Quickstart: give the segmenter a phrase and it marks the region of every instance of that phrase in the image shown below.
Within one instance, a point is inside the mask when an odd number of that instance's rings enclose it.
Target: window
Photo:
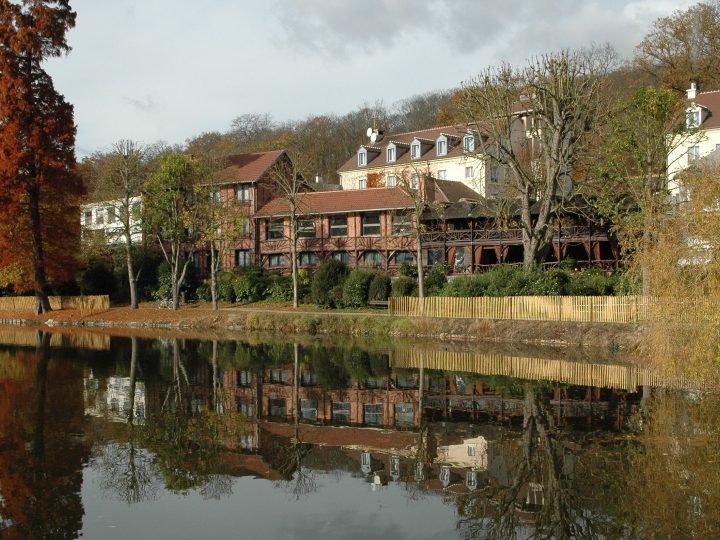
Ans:
[[[285,255],[281,254],[272,254],[268,256],[268,267],[282,267],[286,266],[286,260]]]
[[[84,212],[84,225],[89,227],[92,223],[92,212],[93,211],[89,210]]]
[[[95,224],[98,225],[104,224],[105,221],[104,210],[103,208],[98,208],[97,210],[96,208],[95,220]]]
[[[498,165],[494,164],[491,164],[490,169],[490,181],[493,183],[497,183],[499,180],[499,169]]]
[[[335,252],[332,254],[332,258],[341,262],[346,265],[350,264],[349,263],[349,253],[345,251],[338,251],[340,252]]]
[[[317,386],[317,376],[315,373],[307,371],[303,371],[301,375],[301,384],[304,386]]]
[[[236,186],[235,190],[236,194],[236,200],[243,203],[247,203],[250,202],[250,184],[241,184]]]
[[[340,402],[332,401],[332,421],[340,423],[350,423],[350,402]]]
[[[387,177],[387,181],[386,183],[387,187],[396,187],[397,183],[397,180],[395,175],[390,175]]]
[[[367,214],[362,216],[362,236],[378,236],[381,234],[380,215],[378,214]]]
[[[393,216],[393,235],[405,235],[409,234],[412,230],[412,220],[410,215],[406,214],[397,214]]]
[[[250,220],[247,218],[241,222],[239,231],[241,236],[244,237],[249,237],[250,235]]]
[[[412,252],[408,251],[400,251],[395,254],[395,260],[396,264],[400,265],[405,264],[410,264],[410,265],[414,264],[414,256]]]
[[[396,426],[412,426],[414,423],[414,407],[412,403],[395,403],[395,422]]]
[[[108,224],[111,224],[116,222],[117,220],[117,216],[114,207],[107,207],[106,210],[107,215],[108,219],[107,220]]]
[[[269,399],[269,413],[271,417],[282,417],[286,416],[286,399]]]
[[[420,158],[421,152],[421,147],[420,143],[413,143],[411,146],[411,157],[412,159],[416,159]]]
[[[315,238],[315,224],[314,220],[310,219],[299,219],[297,223],[298,231],[298,238]]]
[[[689,128],[697,128],[700,124],[700,109],[689,109],[686,114],[686,126]]]
[[[287,372],[282,369],[269,369],[269,378],[271,383],[276,383],[283,384],[287,382]]]
[[[444,251],[436,249],[431,249],[427,251],[427,258],[429,266],[433,266],[436,264],[445,263]]]
[[[217,189],[213,189],[210,193],[210,200],[213,202],[220,202],[221,200],[221,194],[219,190]]]
[[[437,173],[437,179],[444,180],[446,179],[447,175],[447,171],[445,170],[438,170]]]
[[[469,152],[470,152],[474,151],[475,147],[475,139],[473,135],[468,134],[464,136],[463,141],[463,145],[464,151]]]
[[[396,158],[396,150],[395,146],[388,146],[386,154],[387,158],[387,162],[390,163],[395,162]]]
[[[284,238],[284,221],[279,219],[275,219],[267,221],[267,240],[278,240]]]
[[[347,237],[348,231],[347,216],[332,216],[329,220],[329,232],[331,238],[342,237]]]
[[[360,178],[358,184],[359,189],[365,189],[367,186],[367,178],[363,177],[364,178]]]
[[[688,148],[687,154],[688,158],[688,164],[692,164],[695,161],[699,159],[699,146],[693,146]]]
[[[316,266],[318,262],[318,257],[316,253],[312,252],[300,252],[300,258],[299,262],[300,266]]]
[[[250,254],[249,250],[235,250],[235,267],[246,267],[250,265]]]
[[[411,189],[418,189],[419,181],[419,176],[417,173],[413,174],[412,173],[410,185]]]
[[[447,140],[443,138],[437,140],[436,144],[437,156],[443,156],[447,154]]]
[[[471,166],[466,166],[465,169],[465,178],[472,178],[473,176],[473,167]]]
[[[473,445],[468,445],[467,448],[467,455],[470,457],[475,457],[476,455],[476,447]]]
[[[247,387],[251,385],[253,380],[252,373],[248,370],[237,370],[237,386],[243,387]]]
[[[365,166],[367,163],[367,153],[365,149],[361,149],[358,154],[358,166]]]
[[[383,418],[383,404],[381,403],[376,404],[364,404],[364,423],[368,425],[381,425]]]
[[[382,254],[378,251],[373,250],[369,251],[366,251],[363,256],[363,261],[364,265],[369,266],[381,266],[384,260]]]
[[[369,377],[363,381],[363,387],[367,389],[374,389],[385,388],[387,385],[387,379],[384,377]]]
[[[242,400],[237,402],[237,411],[247,418],[252,418],[253,416],[254,408],[252,402],[248,400]]]
[[[252,433],[249,433],[241,435],[240,440],[240,445],[243,450],[248,450],[248,451],[253,449],[253,437]]]
[[[311,399],[301,399],[300,406],[300,413],[302,419],[314,421],[317,420],[317,400]]]

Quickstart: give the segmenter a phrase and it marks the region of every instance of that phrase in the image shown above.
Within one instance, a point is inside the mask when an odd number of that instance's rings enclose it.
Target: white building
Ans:
[[[696,84],[692,83],[691,87],[687,92],[686,127],[690,130],[697,130],[689,134],[681,135],[674,139],[668,157],[667,169],[668,179],[668,187],[673,197],[681,199],[686,198],[687,194],[681,192],[681,188],[676,178],[677,174],[698,160],[707,156],[714,152],[720,153],[720,90],[705,92],[699,92]]]
[[[503,168],[493,162],[479,151],[478,135],[472,130],[454,126],[447,126],[385,136],[376,132],[374,141],[360,146],[356,155],[350,158],[338,171],[342,187],[346,190],[379,187],[392,187],[403,183],[413,186],[424,176],[428,175],[436,179],[460,182],[483,197],[490,198],[502,197],[505,193]]]
[[[130,214],[130,225],[132,232],[131,240],[135,243],[140,243],[142,239],[141,212],[142,208],[142,199],[139,195],[129,199],[129,209],[123,200],[103,201],[85,204],[81,208],[81,223],[83,234],[99,234],[104,235],[107,245],[125,244],[123,218],[128,210]]]

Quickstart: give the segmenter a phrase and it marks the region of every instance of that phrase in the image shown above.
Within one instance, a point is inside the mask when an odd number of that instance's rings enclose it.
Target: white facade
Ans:
[[[124,228],[120,216],[124,215],[127,209],[123,200],[113,200],[86,204],[81,207],[81,224],[83,231],[98,234],[103,234],[108,245],[125,244]],[[139,196],[130,198],[129,210],[130,214],[130,225],[132,232],[131,238],[133,243],[140,243],[142,239],[141,212],[142,208],[142,198]]]
[[[670,148],[667,165],[668,187],[672,196],[681,199],[687,198],[687,194],[683,193],[676,176],[682,171],[693,164],[697,160],[704,158],[715,152],[720,155],[720,103],[720,91],[698,93],[694,85],[688,91],[688,105],[686,111],[686,125],[688,133],[677,136],[670,141]]]

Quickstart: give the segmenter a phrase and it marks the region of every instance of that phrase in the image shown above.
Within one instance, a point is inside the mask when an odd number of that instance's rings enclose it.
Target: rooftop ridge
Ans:
[[[418,133],[427,131],[452,128],[459,129],[463,129],[458,127],[458,124],[448,124],[450,125],[438,126],[422,129],[396,133],[389,134],[388,137],[396,137],[404,135],[409,135],[414,133]]]

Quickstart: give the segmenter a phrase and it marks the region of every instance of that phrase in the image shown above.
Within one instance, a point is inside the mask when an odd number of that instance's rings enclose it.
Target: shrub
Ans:
[[[265,298],[269,282],[268,277],[260,273],[251,272],[253,273],[243,273],[235,277],[233,281],[233,287],[235,295],[235,301],[238,303],[250,303],[259,301]]]
[[[483,273],[469,276],[460,276],[448,281],[440,293],[441,296],[456,297],[465,297],[484,296],[486,288],[486,280]]]
[[[196,296],[198,301],[205,302],[210,302],[212,299],[211,290],[211,286],[209,282],[204,282],[197,286],[196,291]]]
[[[365,270],[356,269],[351,272],[343,284],[343,298],[342,302],[345,307],[357,308],[367,305],[369,288],[375,274]]]
[[[348,273],[347,267],[344,263],[333,258],[327,258],[321,264],[315,272],[312,278],[311,291],[313,302],[320,307],[329,308],[338,307],[340,304],[339,300],[342,298],[342,294],[338,295],[336,288],[339,287],[342,291],[342,285],[346,278]]]
[[[444,262],[433,266],[427,274],[424,281],[425,289],[425,294],[428,296],[438,296],[447,282],[447,268]]]
[[[566,288],[566,294],[570,295],[585,296],[600,296],[614,294],[618,279],[614,276],[607,276],[604,271],[597,269],[590,269],[585,271],[574,273]]]
[[[218,300],[223,302],[234,303],[236,299],[236,296],[234,288],[234,282],[235,276],[229,272],[222,272],[217,274],[216,278],[217,280]]]
[[[283,275],[276,275],[271,277],[269,284],[266,291],[268,300],[275,302],[285,302],[292,301],[293,297],[293,284],[291,276]]]
[[[412,296],[417,294],[417,284],[415,280],[408,276],[403,276],[401,275],[392,281],[392,296],[395,297]]]
[[[114,295],[117,289],[118,284],[115,276],[111,268],[102,261],[94,261],[84,271],[80,279],[80,287],[83,294],[90,295],[99,295],[103,294]]]
[[[387,274],[378,272],[373,277],[368,290],[368,300],[383,301],[387,301],[391,288],[391,279]]]
[[[409,277],[415,279],[418,277],[418,271],[416,266],[406,263],[402,263],[399,269],[399,275],[402,276]]]

